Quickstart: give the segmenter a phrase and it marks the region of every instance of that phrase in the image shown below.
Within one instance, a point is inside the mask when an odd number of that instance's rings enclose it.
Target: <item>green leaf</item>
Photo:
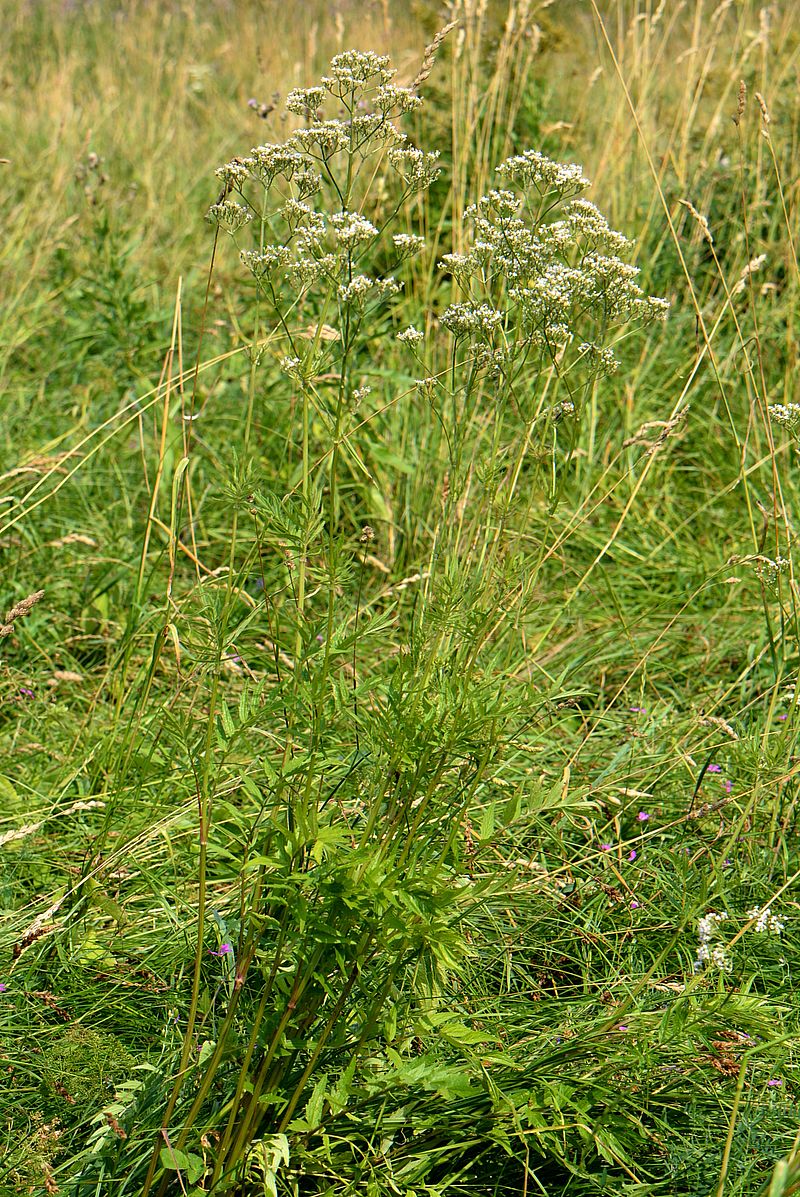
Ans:
[[[202,1157],[195,1154],[182,1151],[166,1146],[160,1150],[160,1160],[162,1165],[166,1170],[178,1172],[185,1175],[190,1184],[194,1184],[205,1173],[205,1165]]]
[[[305,1108],[305,1117],[309,1125],[312,1129],[318,1127],[322,1120],[327,1084],[328,1079],[327,1074],[322,1074],[316,1084]]]

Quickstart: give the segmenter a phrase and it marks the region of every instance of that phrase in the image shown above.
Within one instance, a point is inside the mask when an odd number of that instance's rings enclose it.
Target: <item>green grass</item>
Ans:
[[[797,590],[792,561],[798,506],[795,438],[769,407],[794,402],[800,20],[787,4],[766,20],[755,5],[558,4],[537,10],[461,2],[445,17],[433,5],[303,6],[302,21],[281,6],[14,6],[0,60],[1,183],[0,506],[1,615],[40,589],[45,593],[0,639],[0,1065],[0,1193],[461,1197],[533,1193],[785,1197],[800,1190],[797,964]],[[429,188],[406,196],[382,149],[352,176],[348,150],[311,203],[327,213],[352,207],[387,233],[336,271],[397,275],[405,287],[361,316],[326,284],[258,286],[236,252],[277,238],[273,199],[250,189],[258,216],[232,240],[203,219],[222,187],[214,168],[262,141],[284,141],[303,119],[247,107],[316,81],[334,54],[352,46],[391,54],[399,84],[411,85],[434,34],[452,17],[415,111],[399,124],[443,169]],[[574,340],[553,359],[535,343],[493,376],[469,357],[481,338],[453,337],[448,306],[468,298],[441,259],[473,244],[466,208],[497,183],[495,165],[530,148],[584,167],[594,204],[630,239],[644,292],[671,300],[667,323],[626,324],[612,335],[620,368],[603,378],[577,360],[577,344],[605,335],[598,302],[570,318]],[[517,301],[500,277],[471,278],[472,298],[511,312]],[[725,968],[697,962],[701,918],[724,914],[707,947],[724,949]],[[426,248],[395,269],[390,233],[421,233]],[[527,301],[503,324],[506,347],[526,337]],[[751,909],[771,906],[782,933],[757,931]],[[410,324],[426,334],[418,349],[395,339]]]

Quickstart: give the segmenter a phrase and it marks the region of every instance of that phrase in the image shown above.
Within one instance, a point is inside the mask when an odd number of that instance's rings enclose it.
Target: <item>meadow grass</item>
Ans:
[[[0,837],[2,1193],[382,1195],[800,1194],[797,960],[797,587],[793,572],[800,407],[795,407],[799,20],[791,4],[454,0],[450,5],[68,4],[10,4],[0,53],[1,381]],[[345,52],[390,54],[400,92],[378,95],[382,67]],[[404,155],[393,128],[438,160]],[[333,126],[303,138],[320,106]],[[328,92],[290,96],[328,76]],[[585,194],[609,221],[573,201]]]

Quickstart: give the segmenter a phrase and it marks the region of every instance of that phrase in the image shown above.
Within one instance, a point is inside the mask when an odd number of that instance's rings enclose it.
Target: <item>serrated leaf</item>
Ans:
[[[324,1107],[327,1084],[328,1079],[327,1074],[322,1074],[316,1084],[305,1108],[305,1117],[311,1128],[313,1129],[319,1126],[322,1120],[322,1115]]]

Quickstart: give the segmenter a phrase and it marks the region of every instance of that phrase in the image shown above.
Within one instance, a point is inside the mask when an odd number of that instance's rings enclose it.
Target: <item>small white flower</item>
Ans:
[[[320,85],[306,88],[294,88],[287,94],[285,103],[287,110],[297,115],[304,116],[309,112],[314,113],[323,105],[326,97],[325,89]]]
[[[279,267],[285,267],[291,260],[291,251],[285,246],[265,245],[262,251],[243,251],[240,255],[242,263],[258,278],[262,278],[271,273]]]
[[[280,362],[280,368],[290,377],[298,381],[302,381],[301,364],[301,359],[295,356],[284,356]]]
[[[394,234],[392,240],[395,247],[402,258],[407,258],[416,254],[425,248],[425,241],[424,237],[414,234]]]
[[[358,246],[371,241],[378,236],[378,230],[371,222],[358,213],[346,211],[331,215],[330,222],[335,231],[338,243],[345,248],[350,250]]]
[[[366,52],[349,50],[338,54],[331,60],[330,69],[331,73],[330,77],[323,77],[322,82],[327,89],[335,94],[341,95],[343,91],[360,90],[363,85],[376,81],[381,85],[389,83],[395,72],[389,68],[389,58],[370,51]]]
[[[727,948],[721,944],[712,944],[712,940],[718,932],[720,926],[726,919],[727,915],[710,912],[698,921],[698,947],[697,954],[693,967],[694,973],[702,970],[705,965],[710,965],[726,972],[730,972],[733,966]]]
[[[785,404],[774,404],[769,407],[769,411],[772,418],[779,424],[785,427],[790,431],[794,431],[800,423],[800,404],[792,402]]]
[[[298,170],[305,168],[307,164],[302,155],[288,145],[268,143],[253,148],[246,162],[250,171],[265,187],[269,187],[278,175],[290,180]]]
[[[252,213],[235,201],[225,200],[210,206],[206,216],[207,221],[232,235],[252,219]]]
[[[485,303],[478,305],[466,302],[451,304],[442,314],[440,323],[458,337],[462,337],[477,334],[489,337],[501,326],[504,314]]]
[[[408,88],[399,87],[392,83],[387,83],[380,87],[373,96],[373,102],[376,108],[382,113],[396,115],[404,114],[421,106],[423,100]]]
[[[418,189],[424,189],[437,179],[441,173],[441,169],[438,164],[439,152],[427,153],[413,147],[395,147],[389,150],[388,157],[391,165],[409,184]]]
[[[563,194],[581,190],[590,186],[590,182],[583,174],[580,166],[555,162],[536,150],[527,150],[522,154],[511,157],[497,167],[496,171],[503,176],[526,185],[533,185],[541,192],[557,191]]]
[[[215,171],[215,176],[223,182],[239,190],[247,183],[250,178],[250,171],[246,159],[241,160],[234,160],[219,167]]]
[[[354,303],[362,304],[375,287],[377,280],[365,275],[356,275],[349,283],[340,285],[338,292],[339,301],[344,305]]]
[[[747,918],[757,920],[752,930],[757,933],[761,934],[765,933],[780,936],[785,928],[784,922],[772,913],[770,905],[761,908],[757,906],[747,910]]]
[[[402,343],[412,346],[419,344],[424,338],[424,334],[412,325],[397,334],[396,339]]]
[[[305,129],[297,130],[292,137],[292,143],[303,153],[315,153],[319,151],[323,156],[328,157],[337,152],[346,149],[350,143],[350,132],[345,123],[337,120],[332,120],[318,123]]]

